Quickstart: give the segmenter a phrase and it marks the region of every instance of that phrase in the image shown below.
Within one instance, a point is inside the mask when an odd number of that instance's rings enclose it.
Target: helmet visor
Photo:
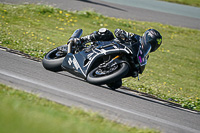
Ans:
[[[140,37],[140,41],[141,45],[139,46],[139,50],[137,55],[138,61],[141,67],[142,66],[143,66],[147,64],[148,55],[151,50],[151,44],[146,42],[146,40],[145,42],[146,38],[145,40],[143,36],[141,39]]]

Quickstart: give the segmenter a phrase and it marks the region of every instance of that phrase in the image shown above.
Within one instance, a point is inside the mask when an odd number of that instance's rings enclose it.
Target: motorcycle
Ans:
[[[139,44],[137,52],[136,57],[133,56],[134,49],[129,46],[120,42],[117,38],[112,41],[102,42],[99,45],[97,41],[88,46],[86,45],[81,47],[74,44],[72,40],[75,38],[79,38],[82,34],[82,29],[77,29],[72,35],[69,40],[68,44],[57,47],[47,53],[44,57],[42,61],[43,67],[48,70],[56,72],[64,70],[69,72],[77,76],[84,78],[89,83],[97,85],[101,85],[105,84],[112,89],[116,89],[122,86],[122,82],[121,84],[121,79],[129,76],[136,77],[138,76],[139,81],[139,74],[142,74],[143,71],[147,62],[148,54],[150,48],[144,48]]]

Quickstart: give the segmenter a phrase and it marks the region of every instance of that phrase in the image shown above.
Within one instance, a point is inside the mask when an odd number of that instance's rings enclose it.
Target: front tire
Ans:
[[[98,77],[95,73],[98,71],[99,67],[98,67],[94,69],[90,72],[89,73],[87,76],[87,79],[86,80],[90,83],[98,85],[113,83],[113,82],[117,81],[126,76],[129,70],[129,67],[127,63],[123,62],[119,64],[116,65],[118,65],[118,69],[117,69],[113,72],[107,75],[99,76]]]
[[[61,71],[62,71],[61,65],[66,55],[66,54],[61,55],[63,56],[58,56],[56,55],[58,51],[58,49],[59,47],[56,48],[48,52],[44,57],[42,61],[43,67],[48,70],[56,72]],[[59,46],[62,47],[67,45],[62,45],[64,46]]]

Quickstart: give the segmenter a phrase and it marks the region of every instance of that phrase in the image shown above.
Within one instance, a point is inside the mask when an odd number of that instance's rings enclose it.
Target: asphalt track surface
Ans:
[[[152,0],[102,0],[104,1],[98,0],[0,0],[0,2],[19,4],[29,3],[42,4],[46,4],[54,6],[62,9],[74,11],[75,10],[86,10],[91,9],[96,11],[104,15],[112,17],[122,18],[142,21],[159,22],[163,24],[167,24],[171,25],[191,28],[196,29],[200,29],[200,8],[181,5],[160,1]]]
[[[116,91],[113,91],[104,86],[97,86],[89,84],[82,79],[70,74],[66,72],[61,72],[57,73],[48,71],[43,68],[41,62],[32,61],[21,56],[0,50],[0,83],[8,84],[8,85],[34,93],[38,94],[42,97],[58,102],[67,106],[77,106],[87,110],[91,110],[96,111],[108,118],[124,123],[134,126],[154,128],[162,131],[168,133],[200,133],[200,117],[199,113],[192,111],[183,109],[176,106],[171,105],[170,103],[142,96],[136,93],[121,89],[117,89]],[[105,2],[93,1],[85,0],[87,1],[77,1],[72,2],[69,0],[71,3],[68,8],[66,4],[55,5],[60,8],[74,10],[70,7],[74,7],[73,4],[77,5],[78,2],[80,10],[84,8],[84,2],[88,7],[89,5],[96,6],[99,8],[105,8],[110,12],[109,10],[122,12],[127,11],[129,7],[124,6]],[[187,17],[177,15],[180,17],[187,18]],[[51,0],[53,1],[48,3],[51,4],[55,1]],[[138,9],[142,11],[147,9]],[[159,14],[164,12],[156,12]],[[166,22],[171,24],[170,21]],[[57,0],[58,3],[61,0]],[[152,11],[153,14],[156,11]]]
[[[40,62],[34,61],[26,58],[22,56],[7,52],[0,49],[0,83],[6,84],[32,93],[38,94],[42,97],[49,99],[68,106],[75,106],[80,107],[87,110],[92,110],[99,113],[108,118],[114,120],[134,126],[154,128],[163,131],[167,133],[199,133],[200,129],[199,122],[200,124],[200,116],[198,112],[188,110],[175,106],[174,106],[167,102],[154,99],[142,96],[136,93],[121,89],[117,89],[116,91],[111,90],[105,86],[96,86],[88,83],[84,80],[68,73],[64,71],[57,73],[45,70]]]

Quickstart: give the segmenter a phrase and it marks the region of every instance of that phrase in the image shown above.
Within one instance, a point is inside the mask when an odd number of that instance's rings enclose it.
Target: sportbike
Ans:
[[[139,78],[139,74],[142,74],[146,65],[149,51],[150,48],[145,48],[140,45],[138,46],[137,50],[136,50],[128,45],[121,43],[117,37],[111,41],[107,41],[99,43],[97,42],[92,42],[90,45],[78,46],[73,43],[73,38],[79,38],[82,34],[82,29],[77,29],[72,35],[69,40],[68,44],[57,47],[47,53],[44,57],[42,63],[45,69],[56,72],[64,70],[69,72],[75,75],[84,78],[88,82],[92,84],[101,85],[105,84],[112,89],[118,89],[121,85],[121,79],[130,76]]]

